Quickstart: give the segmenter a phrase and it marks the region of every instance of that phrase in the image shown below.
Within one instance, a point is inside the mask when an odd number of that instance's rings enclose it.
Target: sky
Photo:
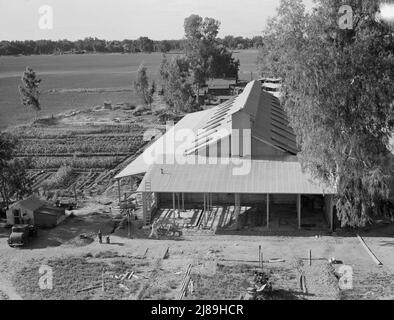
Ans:
[[[193,13],[218,19],[221,23],[220,37],[227,35],[251,37],[256,35],[260,35],[265,26],[268,17],[273,16],[280,0],[0,0],[0,40],[12,40],[63,39],[76,40],[91,36],[111,40],[135,39],[141,36],[147,36],[153,40],[174,39],[179,39],[183,37],[183,19]],[[44,6],[49,6],[52,10],[53,23],[51,28],[50,12]],[[313,0],[304,0],[307,6],[311,6]],[[45,11],[39,12],[40,8]]]

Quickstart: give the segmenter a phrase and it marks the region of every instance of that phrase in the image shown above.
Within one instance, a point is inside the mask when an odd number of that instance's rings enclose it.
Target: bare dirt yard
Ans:
[[[176,299],[188,265],[192,264],[191,275],[194,290],[185,299],[238,299],[251,285],[256,270],[260,271],[258,251],[261,245],[264,261],[262,271],[269,276],[272,289],[269,299],[306,300],[339,299],[394,299],[394,253],[393,226],[387,226],[361,234],[368,246],[382,262],[382,266],[377,266],[362,246],[353,232],[344,232],[331,236],[318,236],[306,231],[288,236],[271,235],[261,236],[194,234],[172,239],[158,240],[148,240],[149,230],[132,229],[133,239],[126,238],[126,230],[116,230],[117,222],[109,213],[93,213],[69,218],[55,229],[39,231],[39,236],[25,248],[10,248],[7,244],[8,229],[0,229],[0,299]],[[336,272],[344,264],[353,269],[352,290],[339,290]],[[40,289],[40,268],[44,265],[52,267],[53,289]],[[299,284],[299,275],[304,273],[307,291],[303,293]],[[96,234],[100,229],[105,237],[103,244],[98,243]],[[330,265],[327,260],[334,257],[340,264]],[[109,245],[105,243],[106,234],[111,234]],[[309,249],[312,253],[312,266],[309,261]],[[169,256],[162,258],[169,247]]]

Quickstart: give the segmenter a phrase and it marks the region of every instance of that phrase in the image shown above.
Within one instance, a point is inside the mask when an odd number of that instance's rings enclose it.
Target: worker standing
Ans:
[[[158,225],[157,227],[158,223],[158,220],[155,220],[152,225],[152,229],[150,234],[149,237],[149,238],[153,238],[153,237],[157,239],[159,238],[158,233]]]
[[[102,244],[102,234],[100,229],[98,232],[98,239],[100,244]]]

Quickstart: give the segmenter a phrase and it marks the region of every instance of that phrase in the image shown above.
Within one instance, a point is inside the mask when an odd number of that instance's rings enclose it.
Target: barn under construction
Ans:
[[[262,89],[260,81],[252,81],[246,87],[243,93],[216,107],[187,115],[175,125],[170,127],[165,134],[157,139],[133,162],[115,177],[117,180],[138,175],[145,175],[137,190],[142,196],[142,216],[146,224],[150,224],[155,217],[162,219],[177,216],[185,227],[201,227],[215,230],[227,228],[233,230],[256,226],[271,230],[280,228],[299,229],[310,227],[333,228],[333,204],[332,197],[335,192],[330,186],[319,184],[303,171],[297,158],[298,148],[295,135],[277,97]]]

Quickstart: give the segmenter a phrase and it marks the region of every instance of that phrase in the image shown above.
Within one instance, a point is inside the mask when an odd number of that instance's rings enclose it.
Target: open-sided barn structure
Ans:
[[[333,228],[333,210],[332,195],[336,192],[332,188],[318,183],[303,171],[297,157],[298,148],[295,135],[277,97],[262,89],[260,81],[252,81],[246,87],[243,93],[220,105],[207,110],[186,115],[180,122],[170,128],[152,144],[133,162],[114,178],[119,179],[136,175],[145,175],[137,191],[142,193],[143,217],[146,223],[151,223],[152,213],[156,208],[168,208],[174,210],[180,210],[201,206],[203,211],[209,211],[214,206],[233,206],[237,217],[242,213],[241,207],[259,208],[259,214],[264,217],[266,227],[271,228],[270,223],[277,215],[275,208],[282,206],[292,208],[297,227],[301,229],[305,203],[309,201],[315,209],[319,209],[321,219],[326,221],[328,227]]]

